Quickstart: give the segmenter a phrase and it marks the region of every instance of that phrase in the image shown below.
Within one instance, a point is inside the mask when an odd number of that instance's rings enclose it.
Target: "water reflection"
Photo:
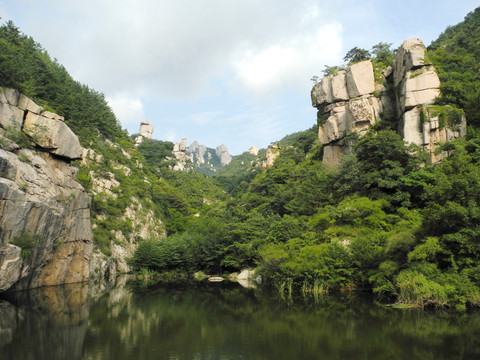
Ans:
[[[129,286],[123,279],[113,288],[94,288],[81,285],[40,289],[35,291],[16,293],[0,303],[0,354],[3,359],[252,359],[478,359],[480,354],[480,315],[476,312],[461,314],[446,312],[400,311],[375,305],[370,298],[349,294],[319,297],[316,302],[306,299],[295,299],[289,303],[256,289],[245,289],[236,284],[199,282],[170,285],[166,284],[143,287]]]

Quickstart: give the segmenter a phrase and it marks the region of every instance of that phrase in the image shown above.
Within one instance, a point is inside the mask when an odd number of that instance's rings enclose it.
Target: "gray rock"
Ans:
[[[24,111],[15,106],[9,104],[4,102],[0,102],[0,127],[7,129],[9,128],[16,131],[20,131],[23,123]]]
[[[28,162],[23,161],[14,153],[0,150],[0,266],[2,277],[0,277],[0,291],[11,288],[20,289],[75,282],[86,281],[89,276],[89,259],[92,248],[92,235],[90,221],[89,199],[81,185],[75,181],[73,168],[61,160],[53,158],[47,153],[34,153],[25,149],[20,153]],[[21,251],[19,246],[24,246]]]
[[[24,95],[20,93],[18,101],[18,107],[22,110],[31,112],[38,115],[42,112],[43,108]]]
[[[259,149],[255,146],[251,146],[249,150],[247,151],[251,154],[255,156],[257,156],[259,151]]]
[[[402,45],[397,52],[395,56],[393,68],[394,84],[396,88],[405,77],[406,72],[414,68],[422,67],[426,65],[430,65],[430,63],[425,60],[425,53],[426,49],[423,43],[420,39],[409,39],[404,41]]]
[[[341,70],[331,78],[331,94],[332,102],[345,101],[349,100],[348,89],[347,91],[346,74],[346,70]]]
[[[224,144],[222,144],[216,147],[216,155],[219,157],[221,165],[224,166],[230,163],[232,159],[232,157],[229,152],[227,148]]]
[[[142,120],[141,122],[139,131],[141,136],[148,139],[152,139],[152,137],[154,129],[153,125],[147,120]]]
[[[372,63],[369,59],[352,65],[346,68],[346,81],[349,98],[353,98],[375,92],[375,83]]]
[[[312,103],[318,110],[318,119],[328,115],[327,119],[319,128],[318,135],[320,143],[324,144],[323,161],[327,164],[333,165],[339,163],[342,155],[350,152],[352,145],[346,136],[353,133],[363,135],[381,118],[397,122],[398,130],[404,141],[422,146],[429,151],[433,162],[442,158],[434,153],[439,143],[464,136],[466,131],[466,121],[463,116],[460,122],[456,116],[458,124],[446,124],[440,130],[439,119],[434,116],[434,108],[429,108],[440,94],[440,80],[434,68],[426,59],[426,48],[419,39],[410,39],[405,41],[396,54],[393,65],[382,72],[383,83],[376,84],[371,60],[363,61],[352,65],[334,75],[327,76],[311,90]]]
[[[71,130],[63,121],[49,118],[29,112],[28,112],[23,125],[23,131],[30,136],[35,144],[43,148],[56,155],[71,159],[80,159],[83,151],[77,136]]]

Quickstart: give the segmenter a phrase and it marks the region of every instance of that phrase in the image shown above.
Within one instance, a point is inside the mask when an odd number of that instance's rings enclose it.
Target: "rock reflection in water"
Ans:
[[[113,287],[98,285],[94,287],[85,284],[39,289],[34,291],[9,294],[8,301],[0,301],[0,359],[7,359],[188,359],[216,360],[225,359],[475,359],[480,353],[480,316],[478,312],[459,313],[439,311],[400,311],[376,305],[368,298],[351,294],[342,294],[286,301],[257,289],[247,289],[227,281],[221,283],[197,282],[135,286],[127,286],[124,277]]]
[[[69,284],[71,285],[48,287],[5,294],[6,301],[0,299],[0,351],[2,359],[81,359],[81,352],[87,327],[88,313],[88,284]]]

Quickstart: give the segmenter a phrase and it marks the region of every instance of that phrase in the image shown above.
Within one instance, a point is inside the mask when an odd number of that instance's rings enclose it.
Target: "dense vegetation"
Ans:
[[[480,12],[477,8],[463,23],[447,29],[430,47],[429,54],[442,79],[442,104],[452,104],[465,110],[470,126],[467,138],[442,145],[449,156],[436,166],[429,165],[422,150],[414,146],[406,146],[387,118],[356,143],[353,155],[346,157],[338,168],[326,168],[321,161],[322,150],[317,138],[317,127],[285,137],[277,143],[280,153],[273,166],[261,172],[263,152],[256,156],[246,153],[236,158],[213,179],[198,174],[173,172],[165,160],[173,144],[154,140],[145,142],[137,148],[119,127],[102,96],[77,83],[31,39],[23,35],[9,22],[0,29],[0,84],[16,87],[30,96],[42,100],[69,119],[69,123],[82,139],[103,156],[101,163],[81,169],[79,178],[89,190],[92,185],[92,173],[113,174],[121,183],[114,197],[96,193],[93,198],[93,210],[97,245],[108,253],[108,245],[117,240],[111,230],[136,231],[119,217],[135,197],[142,200],[165,224],[166,237],[141,239],[131,262],[136,270],[203,272],[220,274],[237,271],[247,267],[256,268],[268,285],[277,287],[282,294],[297,291],[317,293],[345,289],[371,290],[383,297],[401,304],[420,306],[453,306],[459,309],[480,305],[480,130],[479,26]],[[354,61],[356,57],[373,56],[376,66],[382,68],[391,60],[390,44],[380,43],[366,53],[359,48],[347,55],[346,61]],[[64,97],[61,93],[71,94],[77,88],[91,103],[103,107],[99,114],[106,114],[100,126],[92,121],[91,114]],[[42,92],[42,83],[31,75],[45,68],[45,86],[69,86],[54,96],[55,90]],[[118,146],[96,146],[92,135],[95,131],[117,142]],[[14,60],[23,52],[27,52],[25,68],[16,66]],[[129,176],[120,170],[119,164],[133,169]],[[123,156],[125,150],[131,158]]]
[[[229,200],[207,208],[196,217],[189,217],[185,229],[168,237],[166,241],[152,241],[141,244],[134,258],[136,267],[146,266],[161,271],[181,268],[186,271],[231,272],[246,267],[253,267],[282,292],[317,292],[344,289],[371,289],[384,298],[394,300],[399,304],[419,306],[454,306],[460,309],[480,305],[480,242],[480,209],[479,205],[480,183],[480,142],[477,129],[479,76],[478,71],[478,24],[480,13],[479,9],[467,16],[465,23],[448,29],[430,48],[429,54],[442,78],[442,97],[438,102],[464,108],[471,125],[468,138],[443,145],[450,156],[436,166],[429,165],[422,150],[414,146],[406,146],[389,121],[385,121],[358,141],[353,155],[345,158],[341,166],[335,169],[326,168],[320,160],[321,148],[316,140],[316,127],[301,133],[293,134],[280,141],[280,156],[273,167],[259,173],[254,171],[255,157],[247,152],[220,173],[216,181],[232,196]],[[383,69],[392,59],[393,53],[389,44],[379,43],[370,52],[353,48],[344,61],[354,62],[365,57],[373,58],[375,66]],[[199,247],[206,237],[210,238],[210,248]],[[338,67],[327,67],[328,75]]]
[[[36,42],[32,38],[21,33],[14,23],[10,21],[0,27],[0,85],[15,88],[41,105],[47,105],[49,109],[65,117],[68,124],[80,138],[84,146],[97,138],[99,134],[114,141],[126,138],[127,134],[122,129],[115,116],[105,100],[104,95],[74,80],[68,73],[64,67],[55,60],[51,59],[48,53]]]

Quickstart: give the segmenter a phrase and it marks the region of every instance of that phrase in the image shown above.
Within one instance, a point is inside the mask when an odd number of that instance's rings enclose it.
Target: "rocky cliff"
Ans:
[[[145,197],[143,193],[150,193],[150,185],[153,180],[146,177],[145,173],[142,172],[143,164],[138,158],[138,153],[130,148],[130,153],[117,144],[106,139],[101,142],[102,155],[91,149],[84,149],[84,154],[81,164],[81,171],[88,174],[89,184],[88,193],[93,200],[91,221],[94,235],[94,248],[90,263],[90,278],[95,281],[107,280],[112,281],[120,274],[130,272],[130,268],[126,260],[133,255],[139,239],[161,238],[165,236],[165,230],[161,219],[155,215],[150,197]],[[132,191],[131,181],[137,181],[136,192]],[[146,186],[141,189],[142,184]]]
[[[371,126],[381,119],[393,119],[397,126],[397,130],[407,143],[417,144],[429,152],[432,162],[439,161],[443,155],[434,153],[438,144],[464,135],[466,131],[466,122],[463,112],[448,106],[434,106],[435,99],[440,95],[440,82],[434,67],[428,60],[426,49],[420,39],[410,39],[405,41],[397,52],[393,64],[386,69],[375,68],[370,60],[359,62],[322,79],[311,91],[312,105],[318,109],[317,117],[319,124],[319,139],[323,146],[323,161],[330,165],[337,165],[341,160],[341,156],[350,153],[356,137],[365,134]]]
[[[174,170],[181,171],[190,171],[194,169],[198,172],[207,175],[215,173],[221,168],[231,162],[232,158],[226,146],[222,144],[215,149],[209,148],[207,146],[199,144],[198,141],[193,141],[191,145],[187,147],[187,141],[185,138],[181,141],[176,143],[173,150],[173,155],[177,161],[173,168]]]
[[[89,266],[92,249],[92,234],[90,220],[90,200],[84,189],[76,180],[77,169],[71,166],[69,161],[81,158],[82,150],[78,139],[64,122],[63,118],[51,112],[45,111],[31,100],[12,89],[0,89],[0,292],[12,288],[19,289],[84,281],[89,278]]]

